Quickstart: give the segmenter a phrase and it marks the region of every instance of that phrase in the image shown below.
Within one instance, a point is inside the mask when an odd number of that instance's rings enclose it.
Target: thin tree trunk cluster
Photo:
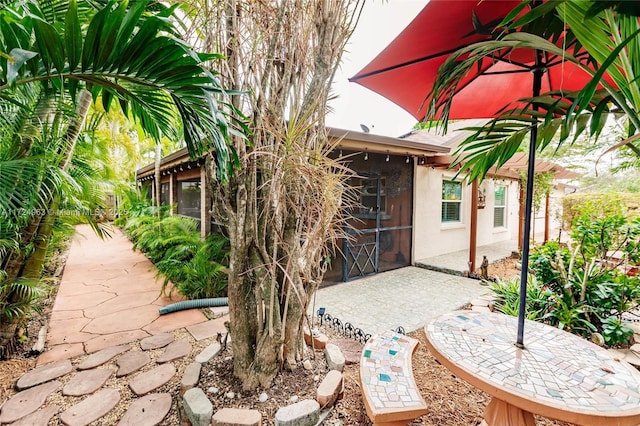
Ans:
[[[324,123],[331,82],[347,41],[358,19],[362,6],[361,2],[345,0],[294,0],[253,2],[236,0],[215,3],[218,9],[205,0],[202,10],[210,14],[193,11],[194,27],[204,28],[206,46],[227,55],[222,74],[228,81],[223,85],[245,93],[233,97],[233,104],[245,113],[251,133],[246,140],[236,139],[234,144],[239,164],[228,182],[217,181],[213,152],[207,160],[208,189],[212,195],[212,216],[226,227],[231,243],[228,292],[235,374],[242,380],[245,390],[268,385],[282,368],[294,368],[304,355],[303,328],[311,298],[320,283],[333,255],[333,243],[341,236],[345,210],[349,205],[344,194],[351,171],[329,155],[332,149],[328,140]]]

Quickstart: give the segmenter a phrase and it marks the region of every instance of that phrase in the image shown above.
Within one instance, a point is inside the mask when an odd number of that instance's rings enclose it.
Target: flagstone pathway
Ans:
[[[208,319],[198,310],[186,310],[160,316],[158,308],[182,300],[174,295],[173,299],[160,295],[162,280],[155,277],[156,272],[151,263],[142,253],[132,250],[132,244],[118,229],[114,229],[112,238],[100,240],[87,224],[76,227],[76,232],[51,314],[46,342],[47,350],[38,358],[38,365],[61,360],[141,339],[156,334],[204,322]]]
[[[0,425],[47,425],[51,422],[72,426],[85,426],[101,418],[101,424],[111,424],[145,426],[159,424],[173,410],[170,423],[178,424],[181,401],[178,390],[181,386],[181,378],[193,363],[193,359],[208,352],[218,333],[223,330],[226,316],[207,321],[211,331],[209,336],[197,341],[187,328],[152,336],[130,343],[106,348],[91,354],[41,365],[23,375],[16,384],[17,393],[7,400],[0,408]],[[202,363],[210,361],[209,357]]]
[[[0,404],[0,424],[25,425],[46,425],[50,422],[72,426],[87,425],[99,419],[101,423],[139,426],[159,424],[173,410],[172,420],[178,419],[180,378],[194,358],[208,352],[219,332],[226,333],[224,308],[212,309],[219,318],[210,320],[198,309],[186,310],[160,316],[158,308],[181,300],[160,295],[161,281],[156,279],[152,265],[144,255],[132,249],[131,243],[116,229],[112,238],[101,241],[88,226],[78,226],[54,304],[48,328],[45,352],[39,356],[36,367],[22,376],[15,385],[16,393]]]

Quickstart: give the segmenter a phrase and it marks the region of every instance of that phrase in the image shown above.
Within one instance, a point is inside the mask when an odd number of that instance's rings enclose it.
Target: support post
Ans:
[[[475,270],[477,243],[477,225],[478,203],[478,184],[477,180],[474,180],[471,185],[471,193],[470,226],[469,249],[469,274],[471,275]]]
[[[548,193],[546,194],[545,205],[545,223],[544,234],[544,238],[543,242],[545,243],[549,240],[550,222],[550,194]]]
[[[201,225],[200,223],[201,236],[204,240],[210,233],[211,229],[210,213],[211,205],[211,198],[208,191],[207,178],[206,168],[204,166],[200,168],[200,186],[201,194],[200,213]]]
[[[178,187],[177,174],[175,173],[170,175],[169,184],[169,193],[170,215],[173,215],[177,213],[177,185]]]
[[[525,187],[521,181],[519,181],[519,202],[518,225],[518,251],[522,253],[522,246],[524,230],[525,203]]]
[[[524,329],[526,305],[530,238],[532,214],[534,182],[535,172],[535,160],[537,136],[537,122],[533,122],[531,126],[527,175],[524,230],[522,241],[522,261],[520,285],[518,322],[516,346],[520,348],[524,348]],[[541,92],[542,80],[544,74],[546,70],[542,65],[543,53],[536,49],[536,67],[533,71],[533,97],[539,96]],[[538,107],[534,104],[533,108],[536,112]]]

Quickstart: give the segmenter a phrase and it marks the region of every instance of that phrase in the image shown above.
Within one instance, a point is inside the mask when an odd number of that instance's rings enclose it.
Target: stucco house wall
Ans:
[[[470,222],[471,218],[471,185],[462,184],[461,218],[460,222],[442,222],[442,185],[444,180],[455,180],[455,172],[424,166],[418,166],[415,171],[414,190],[414,261],[461,250],[469,249]],[[479,187],[479,193],[484,192],[486,197],[485,208],[478,209],[477,246],[518,238],[518,202],[519,190],[517,181],[506,179],[495,179],[487,178]],[[504,185],[506,189],[506,198],[505,227],[494,227],[494,190],[497,185]]]

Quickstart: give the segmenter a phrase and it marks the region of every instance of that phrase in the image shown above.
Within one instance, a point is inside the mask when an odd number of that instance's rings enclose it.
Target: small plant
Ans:
[[[607,318],[602,321],[602,334],[607,345],[611,347],[622,344],[623,345],[627,344],[634,333],[633,329],[625,325],[623,321],[618,317],[614,315]]]
[[[498,280],[489,286],[494,295],[496,309],[501,312],[508,315],[517,316],[519,312],[520,300],[520,278],[513,278],[508,280]],[[533,276],[529,276],[529,281],[527,285],[527,293],[525,317],[530,320],[541,321],[546,313],[548,308],[549,298],[552,294],[549,289]]]
[[[47,291],[39,280],[33,280],[20,278],[15,281],[11,282],[0,280],[0,322],[6,320],[13,322],[18,319],[25,318],[35,307],[34,302]]]
[[[589,307],[585,304],[576,304],[565,300],[560,296],[554,294],[551,299],[553,302],[548,312],[542,317],[549,323],[563,330],[586,337],[597,330],[596,326],[591,323],[588,318]]]
[[[559,261],[566,265],[569,263],[570,253],[566,247],[561,247],[559,243],[555,241],[549,241],[541,245],[534,247],[531,251],[529,259],[530,270],[538,280],[556,289],[562,286],[562,281],[561,273],[558,267]]]

